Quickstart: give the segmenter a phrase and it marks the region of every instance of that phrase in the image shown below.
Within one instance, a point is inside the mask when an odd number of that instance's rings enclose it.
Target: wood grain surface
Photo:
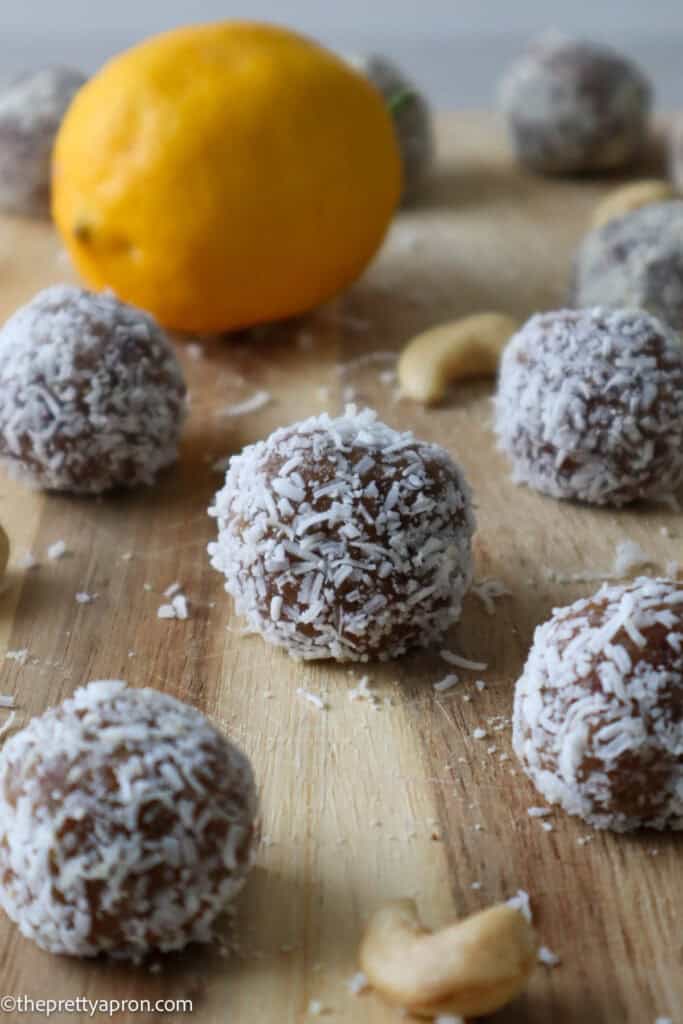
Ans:
[[[431,411],[396,400],[385,364],[352,364],[365,353],[395,351],[419,329],[460,314],[491,308],[521,315],[561,305],[572,252],[594,204],[613,182],[541,180],[514,169],[494,118],[460,114],[442,119],[440,160],[433,186],[419,209],[399,216],[378,261],[345,297],[300,321],[226,339],[205,339],[199,352],[178,339],[193,401],[180,462],[153,490],[95,501],[30,493],[3,478],[0,482],[0,518],[13,543],[9,585],[0,600],[1,643],[11,652],[27,650],[26,658],[0,660],[0,693],[16,695],[20,725],[92,678],[119,678],[164,690],[198,706],[243,746],[253,760],[262,796],[264,843],[240,905],[231,958],[217,946],[161,960],[161,971],[53,957],[34,948],[7,919],[0,920],[0,993],[40,998],[193,999],[192,1014],[118,1013],[116,1021],[191,1020],[197,1024],[297,1024],[311,1019],[310,1001],[320,1001],[330,1021],[381,1024],[401,1019],[371,994],[350,994],[358,940],[368,913],[387,898],[413,895],[433,926],[527,889],[542,941],[561,957],[561,966],[536,970],[527,995],[498,1016],[501,1024],[653,1024],[659,1015],[683,1022],[682,838],[649,834],[627,837],[598,833],[557,811],[548,832],[526,810],[542,802],[511,756],[509,726],[513,689],[538,621],[596,585],[553,583],[554,573],[610,572],[618,540],[635,539],[660,563],[683,556],[683,516],[665,507],[599,512],[549,499],[513,486],[491,436],[490,383],[456,387],[444,405]],[[449,670],[436,651],[365,669],[298,663],[241,630],[205,550],[215,527],[205,512],[221,479],[211,463],[283,424],[323,410],[338,411],[349,397],[377,408],[384,420],[446,446],[465,465],[477,502],[476,576],[497,577],[512,591],[491,617],[473,596],[449,642],[463,654],[489,663],[446,694],[431,688]],[[48,283],[73,279],[50,226],[6,219],[0,223],[0,318]],[[191,601],[188,621],[158,620],[163,590],[177,579]],[[263,388],[273,396],[263,410],[234,419],[224,410]],[[380,703],[350,702],[348,692],[366,672]],[[325,696],[329,710],[319,711],[296,694],[298,687]],[[50,562],[46,548],[63,538],[69,554]],[[46,1019],[36,1012],[2,1015],[10,1022]],[[29,549],[41,564],[27,571],[19,563]],[[53,1021],[86,1021],[86,1014],[54,1014]],[[89,605],[75,602],[79,590],[98,596]]]

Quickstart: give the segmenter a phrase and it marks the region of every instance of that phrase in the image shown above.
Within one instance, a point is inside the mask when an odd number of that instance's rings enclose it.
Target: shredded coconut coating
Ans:
[[[101,680],[76,691],[74,697],[37,718],[7,742],[0,753],[0,904],[24,935],[49,952],[88,956],[103,952],[136,960],[151,950],[177,950],[192,941],[210,942],[214,920],[235,899],[251,866],[257,808],[253,776],[247,759],[196,710],[156,690],[129,690],[123,682]]]
[[[619,167],[631,160],[645,140],[652,101],[652,91],[648,81],[634,63],[606,47],[553,34],[539,39],[510,68],[501,85],[500,98],[513,146],[520,160],[534,169],[547,173],[574,173]]]
[[[615,506],[673,492],[683,479],[683,347],[674,333],[650,315],[636,311],[615,311],[598,309],[537,314],[511,339],[502,356],[495,408],[495,427],[500,446],[508,455],[513,465],[513,479],[554,497]]]
[[[51,490],[96,494],[114,488],[153,483],[159,471],[176,460],[179,435],[185,411],[185,385],[179,363],[167,338],[152,317],[106,293],[93,293],[71,286],[56,286],[44,290],[6,322],[0,333],[0,461],[16,476],[34,486]]]
[[[403,170],[403,184],[402,205],[410,205],[418,198],[434,162],[436,149],[435,137],[430,107],[425,97],[411,80],[393,60],[377,53],[351,58],[351,64],[369,79],[382,95],[391,113],[401,154]]]
[[[587,234],[575,256],[569,299],[571,306],[584,307],[596,304],[613,308],[638,308],[646,310],[679,332],[683,331],[683,200],[670,200],[665,202],[651,204],[611,221]]]
[[[550,620],[537,628],[529,657],[515,690],[513,744],[521,763],[543,797],[597,827],[623,832],[643,827],[683,830],[683,585],[674,581],[641,577],[629,585],[604,586],[592,597],[554,611]]]
[[[298,658],[361,661],[397,657],[411,647],[432,645],[459,618],[462,600],[471,579],[471,538],[474,528],[469,488],[461,471],[443,448],[417,441],[411,433],[400,433],[379,422],[374,412],[349,406],[343,416],[333,419],[326,414],[275,431],[267,440],[248,447],[230,462],[225,483],[209,513],[218,520],[218,540],[208,546],[212,565],[226,576],[226,588],[252,629]]]
[[[47,216],[49,212],[52,148],[63,117],[75,94],[86,81],[85,76],[76,70],[60,67],[49,67],[22,76],[0,92],[0,209],[12,213]]]

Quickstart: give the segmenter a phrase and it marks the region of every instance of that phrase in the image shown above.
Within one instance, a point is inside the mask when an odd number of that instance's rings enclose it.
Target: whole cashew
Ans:
[[[520,911],[505,904],[498,905],[456,922],[437,932],[430,932],[422,926],[413,900],[400,900],[389,904],[375,913],[369,923],[360,948],[360,965],[371,985],[388,1001],[420,1016],[431,1017],[449,1014],[467,1017],[476,1017],[491,1013],[515,998],[523,989],[536,961],[538,945],[533,928]]]
[[[592,228],[600,228],[612,220],[625,215],[649,204],[669,200],[676,197],[677,193],[675,189],[668,181],[656,179],[650,179],[627,184],[612,191],[601,201],[595,209],[592,218]]]
[[[448,382],[479,377],[495,376],[501,352],[509,338],[519,328],[519,322],[506,314],[488,312],[472,315],[436,326],[416,336],[402,351],[398,364],[399,389],[403,396],[428,404],[435,403],[444,397]]]

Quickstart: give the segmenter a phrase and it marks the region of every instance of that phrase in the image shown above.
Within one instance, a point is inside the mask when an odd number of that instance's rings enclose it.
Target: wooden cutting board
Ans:
[[[161,962],[161,971],[52,957],[31,946],[6,919],[0,920],[1,993],[41,998],[192,999],[193,1014],[170,1013],[163,1019],[208,1024],[285,1024],[310,1020],[309,1003],[319,1001],[331,1021],[380,1024],[401,1019],[371,994],[353,995],[347,987],[366,915],[385,899],[413,895],[431,925],[527,890],[542,939],[563,961],[555,968],[538,967],[527,995],[497,1018],[502,1022],[652,1024],[659,1015],[683,1022],[683,850],[680,836],[600,834],[557,811],[548,832],[526,810],[542,802],[511,756],[509,721],[513,690],[537,622],[596,585],[553,583],[553,574],[611,571],[617,541],[631,537],[661,563],[683,556],[683,516],[667,508],[596,511],[551,500],[512,485],[490,430],[490,384],[457,387],[436,411],[397,401],[384,363],[358,360],[370,353],[395,351],[420,328],[471,311],[498,309],[521,315],[562,304],[570,257],[597,198],[615,182],[541,180],[515,169],[493,117],[459,113],[441,121],[439,173],[419,210],[399,216],[379,260],[346,296],[306,319],[226,340],[204,340],[201,350],[178,341],[193,400],[180,463],[152,491],[95,501],[33,494],[0,480],[0,519],[10,534],[13,552],[8,588],[0,600],[1,643],[11,652],[28,650],[24,658],[0,660],[0,693],[16,695],[20,724],[95,678],[116,678],[165,690],[201,708],[241,744],[253,760],[262,795],[264,842],[238,912],[239,953],[228,959],[212,947]],[[490,617],[473,596],[451,641],[462,652],[489,665],[443,695],[431,688],[449,669],[436,655],[417,654],[388,665],[357,668],[297,664],[256,637],[243,636],[205,549],[215,529],[205,512],[221,479],[211,463],[282,425],[325,409],[336,412],[351,398],[375,407],[387,422],[447,446],[464,465],[477,500],[476,575],[501,579],[512,593]],[[0,317],[48,284],[74,278],[48,225],[8,220],[0,222]],[[178,580],[191,603],[188,621],[158,620],[163,590]],[[231,418],[225,410],[264,388],[273,400],[258,412]],[[366,672],[380,705],[349,701],[349,691]],[[296,693],[298,687],[325,696],[330,708],[321,712]],[[47,546],[63,538],[69,554],[49,562]],[[41,564],[27,572],[18,565],[29,549]],[[162,1019],[126,1011],[117,1021]],[[45,1019],[35,1014],[4,1014],[8,1021]],[[98,596],[89,605],[75,602],[78,590]],[[86,1014],[55,1014],[53,1020],[85,1021]]]

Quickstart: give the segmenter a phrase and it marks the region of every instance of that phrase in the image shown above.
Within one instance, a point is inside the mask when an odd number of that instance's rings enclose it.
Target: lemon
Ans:
[[[259,23],[223,22],[182,28],[153,37],[114,58],[80,90],[65,117],[56,142],[53,161],[53,216],[79,273],[94,288],[111,287],[122,299],[150,311],[167,327],[196,332],[218,332],[302,313],[341,291],[361,273],[380,246],[401,192],[400,158],[389,113],[375,88],[341,59],[311,41],[284,28]]]

